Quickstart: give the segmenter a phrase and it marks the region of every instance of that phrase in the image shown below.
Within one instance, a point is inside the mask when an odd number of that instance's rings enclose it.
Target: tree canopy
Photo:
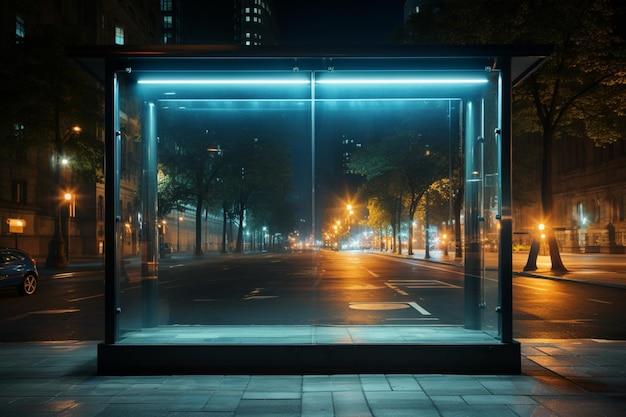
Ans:
[[[626,51],[623,38],[616,30],[616,26],[624,15],[624,7],[619,1],[601,0],[591,2],[583,0],[559,0],[547,2],[539,0],[481,0],[470,2],[459,0],[434,1],[423,8],[408,21],[405,32],[407,42],[426,44],[547,44],[554,45],[553,53],[545,65],[529,77],[521,86],[514,90],[514,134],[518,137],[525,134],[539,134],[542,142],[541,204],[545,223],[549,224],[553,211],[552,172],[552,140],[583,136],[594,140],[599,146],[623,138],[624,118],[626,114]],[[553,270],[564,270],[554,234],[548,234]],[[529,270],[534,266],[529,258]]]
[[[27,149],[61,153],[71,157],[73,174],[77,180],[87,183],[101,180],[103,145],[96,135],[103,116],[103,95],[96,82],[65,55],[64,46],[77,39],[72,26],[42,25],[33,27],[24,41],[5,51],[4,69],[6,78],[1,87],[2,114],[0,118],[0,137],[4,143],[0,150],[10,156]]]

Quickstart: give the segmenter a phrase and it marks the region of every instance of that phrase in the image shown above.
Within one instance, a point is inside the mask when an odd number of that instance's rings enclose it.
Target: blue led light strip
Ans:
[[[483,84],[489,81],[483,78],[393,78],[334,78],[332,79],[320,79],[316,80],[316,84],[349,85],[420,85]],[[137,84],[150,85],[303,85],[310,84],[310,80],[302,79],[270,79],[149,79],[139,80]]]

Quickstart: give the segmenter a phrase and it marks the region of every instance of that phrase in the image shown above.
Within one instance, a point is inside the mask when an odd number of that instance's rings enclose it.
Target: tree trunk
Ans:
[[[226,241],[227,233],[227,210],[224,206],[223,209],[223,221],[222,238],[221,249],[221,253],[227,253],[227,245]]]
[[[195,217],[195,255],[203,255],[202,246],[202,214],[203,200],[202,196],[197,196],[197,201]]]
[[[411,212],[409,216],[409,227],[408,234],[407,251],[408,255],[414,255],[412,241],[413,243],[413,230],[414,212]]]
[[[236,251],[238,253],[243,253],[243,230],[244,214],[244,210],[240,210],[239,217],[239,225],[237,234]]]
[[[553,134],[551,128],[544,126],[543,143],[542,168],[541,195],[543,221],[547,224],[546,231],[546,238],[548,243],[552,266],[551,269],[556,272],[567,272],[561,258],[558,246],[552,225],[553,219],[553,202],[552,179],[552,144]],[[538,254],[538,250],[534,251],[531,245],[531,249],[529,256],[525,270],[536,270],[536,261]],[[533,268],[534,265],[534,269],[526,269],[527,268]]]

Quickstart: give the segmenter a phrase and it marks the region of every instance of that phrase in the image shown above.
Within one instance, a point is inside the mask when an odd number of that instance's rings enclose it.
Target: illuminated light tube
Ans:
[[[443,84],[483,84],[488,82],[488,79],[478,78],[410,78],[412,79],[399,78],[344,78],[346,79],[339,78],[335,79],[320,79],[316,80],[317,83],[322,84],[350,85],[363,84],[380,84],[391,85],[395,84],[399,85],[416,84],[424,84],[428,85]]]
[[[317,79],[316,83],[321,84],[344,85],[361,85],[365,84],[374,85],[430,85],[453,84],[481,84],[488,83],[488,80],[483,78],[413,78],[409,79],[403,78],[334,78],[332,79]],[[268,79],[150,79],[138,80],[138,84],[149,85],[303,85],[310,84],[311,81],[307,79],[273,79]]]
[[[138,80],[138,84],[151,85],[225,85],[223,84],[232,85],[295,85],[310,84],[310,80],[306,79],[273,79],[268,79],[150,79]]]

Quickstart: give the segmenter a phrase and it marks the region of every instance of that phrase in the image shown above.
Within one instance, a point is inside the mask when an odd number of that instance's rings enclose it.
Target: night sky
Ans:
[[[392,35],[402,27],[403,20],[404,0],[275,0],[274,8],[280,31],[280,44],[287,45],[300,45],[304,44],[315,45],[352,45],[356,44],[375,45],[390,43],[395,43]]]

